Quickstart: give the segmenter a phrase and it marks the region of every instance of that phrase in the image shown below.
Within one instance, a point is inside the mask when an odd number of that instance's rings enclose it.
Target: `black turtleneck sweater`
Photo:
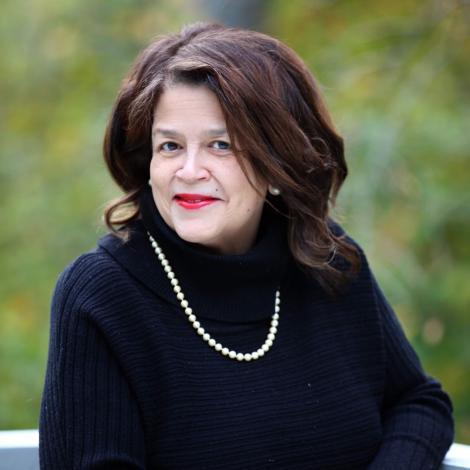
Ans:
[[[50,351],[40,419],[40,451],[41,469],[239,469],[436,469],[453,439],[453,427],[450,400],[436,381],[427,376],[363,258],[362,270],[347,292],[334,300],[296,266],[287,248],[284,226],[278,217],[266,209],[255,245],[244,255],[220,256],[183,241],[160,218],[149,190],[142,197],[142,219],[130,224],[131,236],[125,243],[113,235],[105,236],[94,250],[77,258],[60,276],[52,303]],[[148,240],[147,231],[160,243],[200,324],[220,343],[239,352],[253,352],[265,342],[274,306],[275,289],[280,286],[281,309],[277,336],[270,351],[257,361],[241,362],[227,358],[208,346],[190,325]]]

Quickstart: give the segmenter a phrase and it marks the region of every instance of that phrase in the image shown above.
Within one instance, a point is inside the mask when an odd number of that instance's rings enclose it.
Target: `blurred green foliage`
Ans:
[[[339,199],[339,212],[347,229],[363,246],[382,286],[395,309],[429,373],[438,377],[453,398],[457,423],[457,439],[470,443],[470,326],[468,318],[470,303],[470,244],[469,142],[470,109],[469,105],[470,11],[468,3],[453,1],[325,1],[311,2],[297,0],[289,2],[278,1],[269,28],[303,56],[322,84],[331,111],[345,140],[350,175]]]
[[[321,84],[334,118],[345,140],[350,176],[339,199],[337,213],[351,235],[363,245],[382,286],[401,319],[428,372],[438,377],[454,399],[458,440],[470,443],[470,358],[468,310],[470,303],[469,274],[470,197],[468,192],[469,160],[469,3],[464,1],[374,0],[355,1],[325,0],[268,1],[263,29],[289,44],[306,60]],[[0,242],[0,429],[36,427],[47,352],[50,297],[58,274],[75,256],[92,247],[102,232],[101,215],[104,203],[118,193],[106,173],[101,157],[102,134],[119,84],[138,51],[156,35],[178,29],[182,23],[206,18],[194,2],[118,0],[112,2],[31,0],[21,7],[14,0],[3,0],[0,9],[1,124],[0,209],[3,221]]]

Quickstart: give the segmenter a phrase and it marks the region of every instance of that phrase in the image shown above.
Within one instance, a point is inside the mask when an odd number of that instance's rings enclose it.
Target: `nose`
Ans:
[[[187,152],[183,156],[181,167],[176,172],[176,176],[183,181],[189,183],[208,179],[210,175],[209,171],[206,167],[203,152],[198,149],[194,149],[188,148]]]

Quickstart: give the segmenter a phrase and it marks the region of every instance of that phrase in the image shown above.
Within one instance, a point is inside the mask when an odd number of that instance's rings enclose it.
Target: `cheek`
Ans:
[[[157,171],[158,165],[155,159],[156,158],[152,158],[150,162],[150,166],[149,170],[150,174],[150,179],[154,185],[158,177],[159,172]]]
[[[248,168],[248,175],[245,175],[238,162],[234,159],[231,165],[226,167],[222,173],[226,184],[226,188],[231,194],[239,197],[242,202],[244,199],[247,205],[259,205],[259,200],[264,201],[267,191],[268,185],[257,178],[256,177],[252,169]]]
[[[265,200],[266,191],[261,186],[257,191],[246,182],[246,184],[233,188],[232,193],[234,197],[235,206],[240,210],[244,211],[243,212],[252,214],[257,212],[261,209],[264,204]]]
[[[153,190],[158,192],[163,193],[167,191],[170,183],[172,175],[172,171],[169,165],[166,165],[154,158],[150,162],[150,177],[152,184]]]

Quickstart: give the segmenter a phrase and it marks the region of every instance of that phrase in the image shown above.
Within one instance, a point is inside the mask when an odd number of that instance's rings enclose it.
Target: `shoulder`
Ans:
[[[142,287],[159,295],[161,290],[159,287],[161,275],[158,270],[159,266],[152,262],[154,254],[146,237],[146,233],[140,223],[134,223],[129,228],[129,236],[125,240],[113,234],[108,234],[101,238],[94,249],[81,255],[64,269],[58,280],[53,300],[67,306],[74,305],[75,309],[85,307],[89,311],[97,306],[108,305],[117,305],[126,298],[137,298],[142,291]]]
[[[91,285],[99,285],[104,282],[109,283],[113,281],[117,277],[122,278],[125,271],[122,259],[127,256],[133,256],[138,247],[135,242],[141,234],[142,230],[139,224],[134,223],[127,228],[128,237],[125,239],[111,233],[105,235],[99,239],[95,247],[91,250],[80,255],[66,267],[59,277],[57,285],[67,290],[81,290]]]
[[[349,246],[355,250],[359,258],[359,263],[358,270],[351,275],[349,281],[346,283],[342,298],[348,303],[360,304],[362,308],[366,306],[382,316],[385,304],[389,310],[390,308],[382,290],[378,283],[365,250],[358,241],[354,238],[338,223],[330,219],[329,224],[330,229],[334,235],[344,240]],[[339,256],[331,263],[338,269],[343,270],[349,268],[349,264],[343,257]]]
[[[346,257],[335,251],[331,259],[331,266],[342,272],[351,272],[351,280],[357,279],[365,276],[369,279],[370,275],[370,269],[367,257],[361,245],[336,221],[330,218],[328,221],[328,227],[333,236],[340,240],[343,247],[345,247],[347,251],[349,251],[352,257],[357,257],[358,264],[356,269],[351,270],[352,266],[351,262],[346,259]]]
[[[98,246],[96,248],[80,255],[65,268],[59,276],[55,288],[53,298],[53,304],[61,304],[62,307],[80,304],[93,292],[98,292],[101,288],[119,278],[122,277],[122,270],[109,254],[102,248]]]

